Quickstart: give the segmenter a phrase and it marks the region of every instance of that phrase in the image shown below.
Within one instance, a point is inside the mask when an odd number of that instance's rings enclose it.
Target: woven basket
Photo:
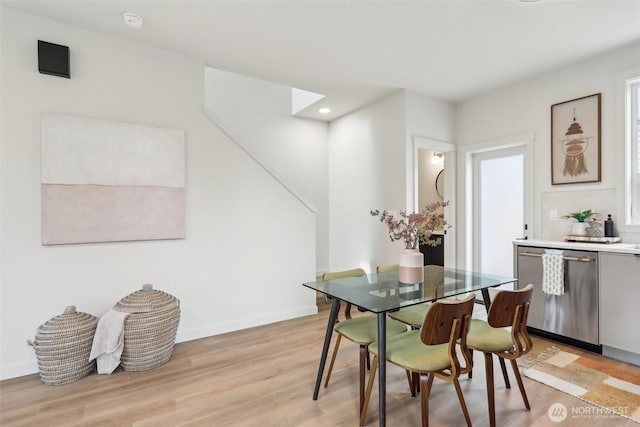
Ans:
[[[178,299],[167,293],[153,289],[152,285],[146,283],[142,289],[125,297],[116,304],[115,309],[131,313],[124,322],[124,347],[121,357],[121,366],[128,371],[146,371],[162,365],[170,359],[173,352],[176,334],[180,318],[180,303]]]
[[[94,369],[96,361],[89,361],[92,344],[98,320],[95,316],[77,311],[75,306],[70,306],[65,309],[64,313],[49,320],[38,328],[35,340],[27,340],[28,344],[34,347],[38,363],[41,380],[48,385],[61,385],[70,383],[84,377]]]

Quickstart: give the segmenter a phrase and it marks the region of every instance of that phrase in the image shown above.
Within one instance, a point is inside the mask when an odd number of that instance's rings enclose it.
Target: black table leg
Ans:
[[[340,300],[336,298],[333,298],[325,336],[321,358],[318,370],[316,382],[313,396],[313,400],[317,400],[320,386],[322,379],[323,374],[327,356],[333,331],[337,317],[340,305]]]
[[[505,383],[506,388],[509,389],[510,385],[509,379],[504,359],[500,357],[498,357],[503,376]],[[488,314],[491,302],[489,293],[487,288],[481,290],[485,307]]]
[[[379,389],[379,427],[385,427],[386,419],[386,312],[381,312],[377,314],[378,326],[378,367]]]

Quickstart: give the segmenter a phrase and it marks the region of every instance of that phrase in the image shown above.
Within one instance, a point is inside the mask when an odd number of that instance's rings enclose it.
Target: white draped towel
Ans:
[[[97,359],[97,370],[99,374],[110,374],[119,366],[121,357],[124,347],[124,322],[130,313],[116,310],[111,308],[100,318],[97,327],[89,360]]]
[[[542,253],[543,272],[542,291],[546,294],[553,295],[557,295],[559,296],[564,294],[565,287],[564,280],[564,259],[562,254]]]

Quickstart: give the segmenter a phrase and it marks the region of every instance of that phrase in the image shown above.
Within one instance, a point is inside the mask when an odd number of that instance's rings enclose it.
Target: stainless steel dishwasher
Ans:
[[[518,288],[522,288],[531,283],[535,284],[528,319],[528,325],[531,332],[567,343],[599,353],[603,352],[599,341],[598,306],[598,252],[524,246],[515,246],[517,254],[515,265]],[[564,260],[564,294],[559,296],[546,294],[542,291],[543,270],[542,256],[546,251],[553,253],[562,253]]]

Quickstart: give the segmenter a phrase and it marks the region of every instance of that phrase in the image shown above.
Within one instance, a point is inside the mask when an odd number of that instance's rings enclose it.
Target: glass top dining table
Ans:
[[[404,307],[478,291],[481,292],[486,308],[490,306],[489,288],[516,282],[515,278],[480,273],[471,271],[429,265],[424,267],[424,282],[419,284],[404,284],[399,282],[397,270],[358,277],[352,277],[304,283],[305,286],[333,298],[314,390],[313,399],[317,399],[333,329],[336,322],[341,301],[357,306],[367,311],[377,314],[379,359],[385,361],[386,345],[386,313],[396,311]],[[386,418],[386,363],[378,363],[379,393],[379,426],[385,426]],[[506,370],[502,368],[507,388],[509,385]]]

